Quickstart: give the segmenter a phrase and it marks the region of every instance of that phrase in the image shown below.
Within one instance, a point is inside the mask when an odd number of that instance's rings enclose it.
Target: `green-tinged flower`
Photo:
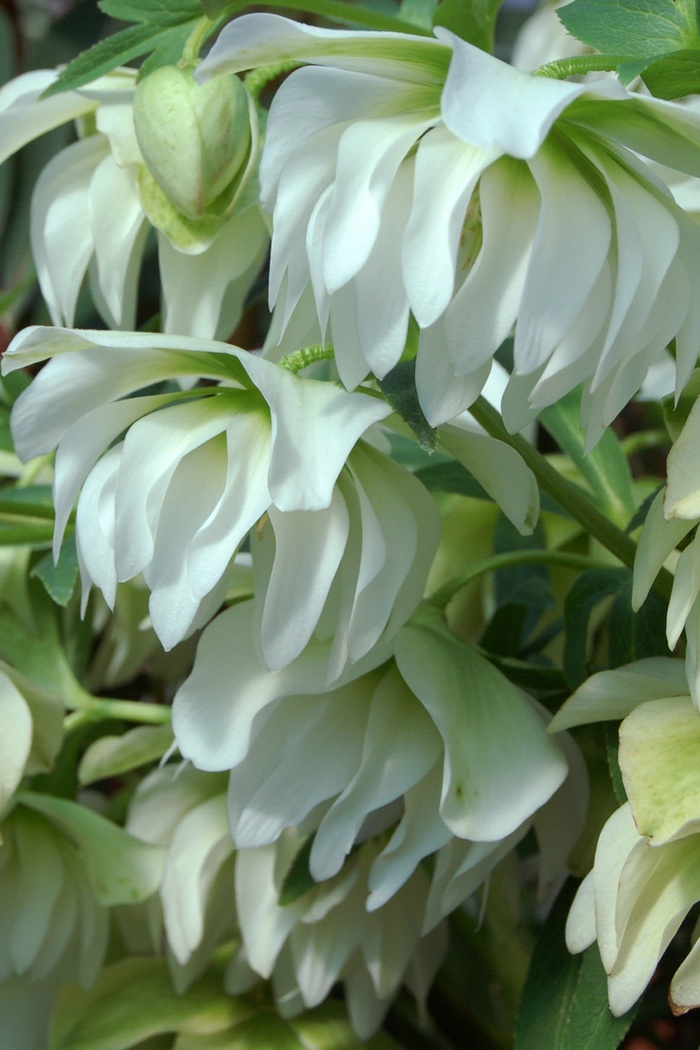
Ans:
[[[608,978],[609,1003],[614,1014],[624,1015],[641,995],[656,969],[660,958],[694,904],[700,899],[700,714],[693,703],[681,660],[650,659],[596,675],[581,686],[552,722],[553,728],[601,719],[624,718],[620,727],[619,762],[628,801],[610,817],[600,834],[593,869],[580,886],[567,922],[567,944],[574,953],[597,941]],[[675,974],[668,994],[674,1012],[681,1013],[700,1004],[700,955],[696,944]]]
[[[64,707],[60,699],[40,690],[7,665],[0,664],[0,817],[7,808],[23,777],[50,771],[62,743]]]
[[[241,849],[271,846],[291,827],[313,835],[309,858],[310,877],[320,882],[336,876],[355,847],[370,835],[386,834],[386,844],[373,861],[368,876],[367,908],[372,911],[390,902],[425,857],[442,850],[424,922],[428,930],[482,883],[491,868],[522,835],[559,789],[566,797],[567,819],[549,839],[561,867],[577,838],[587,797],[575,756],[571,761],[575,772],[563,787],[570,765],[557,742],[547,735],[542,715],[532,702],[480,656],[441,626],[438,612],[422,607],[389,645],[377,646],[332,689],[327,686],[328,653],[333,640],[311,642],[298,659],[274,676],[267,671],[254,645],[252,603],[242,603],[224,612],[207,627],[200,641],[193,673],[177,693],[173,710],[174,729],[180,752],[202,770],[230,770],[229,813],[234,844]]]
[[[700,448],[700,401],[696,401],[681,432],[669,453],[667,465],[668,478],[665,490],[657,495],[648,512],[639,542],[634,571],[634,604],[637,609],[645,599],[660,569],[666,564],[675,574],[667,618],[667,636],[669,647],[673,649],[684,631],[687,639],[686,662],[690,690],[696,704],[700,706],[700,534],[696,531],[680,554],[676,550],[700,522],[700,488],[697,471],[698,452]]]
[[[147,234],[151,226],[156,227],[162,289],[164,330],[207,337],[228,336],[238,321],[246,295],[264,260],[269,236],[258,207],[255,177],[258,147],[257,115],[240,81],[229,77],[214,91],[194,87],[189,94],[191,121],[201,133],[198,153],[189,148],[179,159],[179,192],[172,177],[164,191],[147,166],[157,167],[162,184],[163,157],[144,160],[134,126],[135,71],[122,68],[79,89],[44,99],[40,94],[55,81],[55,71],[42,70],[24,74],[0,88],[0,163],[37,136],[75,118],[81,138],[56,155],[41,172],[32,196],[31,244],[40,286],[54,324],[73,324],[79,290],[87,271],[94,304],[110,328],[134,327],[138,278]],[[163,69],[140,85],[142,125],[148,124],[143,112],[156,109],[159,97],[167,109],[167,71]],[[141,131],[150,156],[157,152],[154,134]],[[167,121],[162,110],[157,118],[165,134]],[[198,211],[192,200],[199,193],[204,205]]]
[[[514,375],[503,403],[509,426],[522,427],[531,412],[555,401],[580,383],[586,384],[581,414],[592,442],[640,386],[651,364],[676,337],[678,383],[682,387],[694,365],[700,331],[700,308],[692,292],[700,256],[700,229],[674,202],[669,191],[636,154],[700,175],[699,116],[679,105],[632,94],[608,77],[578,85],[518,71],[440,28],[435,39],[400,34],[326,30],[297,24],[274,14],[250,14],[231,21],[196,73],[202,81],[223,73],[288,60],[311,63],[287,77],[272,102],[261,166],[261,198],[273,214],[270,292],[281,328],[306,324],[313,313],[317,329],[332,336],[341,380],[351,389],[370,371],[383,378],[403,355],[411,314],[420,328],[415,377],[423,411],[433,425],[455,416],[477,396],[497,349],[515,324]]]

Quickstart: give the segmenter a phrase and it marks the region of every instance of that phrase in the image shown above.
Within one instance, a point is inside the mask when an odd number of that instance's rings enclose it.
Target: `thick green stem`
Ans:
[[[94,697],[85,693],[80,700],[80,706],[64,718],[64,730],[68,732],[86,724],[113,719],[145,725],[158,725],[169,724],[171,719],[171,709],[163,705],[138,701],[132,701],[115,698]]]
[[[334,355],[334,351],[332,346],[315,345],[298,350],[283,357],[280,362],[281,366],[296,374],[310,365],[319,361],[333,359]]]
[[[542,489],[554,498],[560,506],[624,565],[633,569],[637,547],[631,537],[611,522],[601,513],[583,490],[564,479],[542,454],[518,434],[512,435],[507,431],[498,412],[481,397],[470,407],[470,412],[481,426],[494,437],[505,442],[515,449],[534,473]],[[655,588],[666,598],[670,597],[674,577],[663,568],[655,580]]]
[[[505,568],[529,564],[546,564],[579,570],[584,570],[609,567],[606,563],[583,555],[559,551],[551,551],[544,549],[530,549],[504,552],[482,560],[474,564],[461,575],[450,579],[429,598],[430,602],[440,608],[445,608],[456,594],[464,587],[485,574]]]
[[[0,547],[7,546],[45,545],[50,546],[53,539],[53,526],[38,524],[24,524],[14,527],[0,523]]]
[[[243,80],[246,88],[253,99],[257,103],[262,92],[267,85],[278,77],[288,73],[299,67],[299,63],[295,61],[289,61],[256,68],[247,73]]]
[[[187,40],[184,47],[182,57],[177,65],[182,68],[194,67],[200,62],[200,50],[204,42],[212,32],[214,25],[213,21],[204,15],[196,24],[193,30]]]
[[[621,64],[628,60],[628,56],[620,55],[606,55],[594,54],[560,59],[546,64],[534,71],[535,75],[559,79],[565,79],[570,76],[578,76],[597,71],[616,71]]]
[[[0,498],[0,515],[8,515],[14,518],[24,518],[48,520],[53,521],[55,517],[55,512],[52,505],[41,505],[34,502]]]

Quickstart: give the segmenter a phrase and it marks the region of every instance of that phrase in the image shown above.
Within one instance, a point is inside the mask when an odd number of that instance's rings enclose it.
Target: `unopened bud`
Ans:
[[[144,162],[157,183],[178,211],[191,220],[203,219],[211,206],[220,215],[227,209],[228,195],[233,197],[237,182],[236,178],[247,159],[251,143],[250,112],[247,92],[241,81],[234,76],[216,78],[203,85],[196,83],[191,71],[168,66],[157,70],[137,85],[134,101],[134,125]]]

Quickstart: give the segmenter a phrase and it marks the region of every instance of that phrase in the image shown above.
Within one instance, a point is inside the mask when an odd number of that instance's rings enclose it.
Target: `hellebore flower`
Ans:
[[[639,541],[635,562],[633,601],[635,608],[639,608],[645,599],[657,575],[667,559],[675,574],[667,617],[667,637],[669,646],[672,650],[685,629],[687,643],[686,665],[691,694],[696,705],[700,707],[700,536],[697,531],[679,555],[675,549],[700,523],[700,488],[697,475],[698,450],[700,446],[700,401],[696,401],[668,456],[666,488],[655,499],[649,509]]]
[[[320,882],[336,876],[354,847],[372,835],[392,832],[369,870],[367,909],[381,908],[407,881],[423,858],[451,844],[451,856],[444,858],[431,926],[481,883],[493,864],[526,832],[530,819],[553,797],[567,776],[569,765],[559,745],[546,734],[542,716],[526,696],[469,647],[440,626],[438,613],[423,604],[390,644],[379,645],[347,672],[331,690],[325,683],[328,642],[312,641],[299,658],[276,675],[269,674],[255,648],[252,603],[241,603],[222,613],[206,628],[200,640],[193,672],[174,697],[173,724],[179,750],[199,768],[211,771],[229,770],[229,816],[235,847],[245,849],[273,845],[289,827],[313,837],[309,858],[310,877]],[[579,828],[579,819],[569,816],[569,828]],[[566,833],[565,855],[573,845]],[[454,900],[453,883],[463,892]],[[478,871],[474,886],[468,879]]]
[[[363,845],[335,878],[310,888],[283,905],[285,879],[305,840],[292,829],[274,845],[238,851],[236,858],[236,903],[245,954],[253,970],[270,979],[280,1015],[289,1017],[323,1002],[335,983],[343,981],[350,1020],[360,1038],[367,1039],[377,1030],[402,983],[406,983],[421,1004],[447,951],[447,931],[444,922],[425,935],[421,925],[431,882],[427,872],[418,867],[392,900],[376,911],[365,910],[368,874],[379,847],[371,841]]]
[[[142,573],[151,592],[150,609],[154,629],[167,649],[214,613],[225,594],[227,568],[241,542],[265,515],[275,536],[271,577],[262,615],[262,651],[267,665],[277,671],[299,655],[319,622],[323,636],[336,633],[340,639],[334,675],[350,660],[359,660],[386,630],[396,631],[420,600],[440,527],[436,508],[419,482],[377,450],[357,440],[391,411],[383,400],[294,375],[287,369],[225,344],[150,334],[71,331],[37,328],[19,333],[3,357],[5,372],[49,356],[53,358],[15,403],[11,424],[18,454],[26,459],[57,448],[54,493],[56,511],[55,554],[79,490],[76,537],[85,597],[94,582],[112,605],[117,583]],[[130,396],[166,380],[174,381],[172,391]],[[183,392],[176,382],[202,378],[215,382]],[[399,511],[401,545],[389,533]]]
[[[658,962],[691,908],[700,900],[700,716],[691,699],[682,661],[656,658],[600,674],[583,684],[554,720],[554,727],[626,715],[620,726],[619,763],[629,801],[610,817],[599,836],[593,869],[580,886],[567,922],[567,943],[572,952],[580,951],[597,940],[608,979],[609,1002],[614,1015],[624,1015],[641,995],[656,970]],[[672,979],[669,995],[672,1010],[679,1014],[700,1005],[700,950],[696,942]],[[635,687],[642,682],[642,693]]]
[[[120,69],[79,89],[44,99],[39,96],[55,81],[56,73],[47,69],[21,75],[0,88],[0,163],[38,135],[76,118],[80,139],[59,152],[42,171],[32,195],[31,244],[41,290],[55,325],[73,324],[78,294],[87,270],[93,302],[110,328],[134,328],[138,274],[149,228],[156,227],[162,288],[164,329],[204,337],[227,336],[235,327],[247,292],[263,262],[269,237],[258,206],[253,176],[257,160],[257,116],[239,79],[226,77],[220,92],[177,90],[186,75],[168,66],[136,86],[134,70]],[[177,126],[178,166],[168,168],[151,127],[157,119],[164,133]],[[203,200],[200,209],[179,210],[198,195]],[[139,99],[140,132],[135,126],[135,103]]]
[[[678,347],[677,385],[681,388],[694,364],[700,329],[700,307],[692,292],[700,253],[700,231],[636,153],[699,176],[698,116],[677,104],[636,96],[606,77],[586,85],[562,82],[518,71],[440,28],[435,39],[397,34],[326,30],[300,25],[273,14],[250,14],[230,22],[197,72],[199,79],[288,59],[312,64],[289,75],[272,103],[261,167],[261,200],[274,215],[270,291],[284,330],[297,310],[307,311],[311,294],[320,331],[333,337],[340,377],[352,389],[371,369],[380,379],[395,366],[404,350],[411,314],[419,326],[416,379],[421,406],[435,426],[460,413],[478,394],[495,352],[515,323],[514,374],[503,407],[510,427],[520,428],[532,411],[554,402],[578,384],[585,383],[582,416],[592,442],[640,386],[651,364],[674,336]]]

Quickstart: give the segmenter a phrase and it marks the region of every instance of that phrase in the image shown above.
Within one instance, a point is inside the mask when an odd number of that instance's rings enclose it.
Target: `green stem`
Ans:
[[[280,365],[295,374],[317,361],[334,359],[334,350],[332,346],[315,345],[292,352],[281,359]]]
[[[261,94],[267,84],[279,77],[290,72],[299,67],[299,61],[289,61],[256,68],[247,73],[244,79],[245,86],[254,101],[258,103]]]
[[[544,549],[531,549],[510,551],[493,555],[474,564],[463,575],[451,579],[430,596],[430,602],[443,610],[459,590],[485,574],[505,568],[529,564],[547,564],[580,570],[609,567],[606,563],[588,556],[559,551],[551,551]]]
[[[5,526],[0,523],[0,546],[51,545],[53,538],[53,526],[28,524],[15,527]]]
[[[624,565],[633,569],[637,547],[631,537],[611,522],[599,511],[585,492],[562,477],[543,455],[518,434],[511,435],[506,429],[498,412],[481,397],[470,408],[470,412],[477,421],[489,434],[514,448],[534,473],[541,487],[591,535],[596,539]],[[674,577],[663,568],[656,578],[655,587],[665,597],[669,599]]]
[[[628,60],[629,56],[616,54],[608,55],[593,54],[593,55],[576,56],[553,61],[546,64],[534,71],[534,75],[543,76],[558,79],[565,79],[570,76],[584,75],[590,72],[599,71],[616,71],[621,64]]]
[[[171,709],[164,705],[139,701],[133,701],[116,698],[94,697],[85,693],[80,699],[80,706],[64,718],[64,730],[68,732],[87,724],[112,719],[147,725],[158,725],[169,724],[171,720]]]
[[[200,61],[200,50],[204,42],[211,33],[214,27],[213,21],[204,15],[196,23],[185,44],[182,56],[178,63],[178,68],[185,69],[198,65]]]

